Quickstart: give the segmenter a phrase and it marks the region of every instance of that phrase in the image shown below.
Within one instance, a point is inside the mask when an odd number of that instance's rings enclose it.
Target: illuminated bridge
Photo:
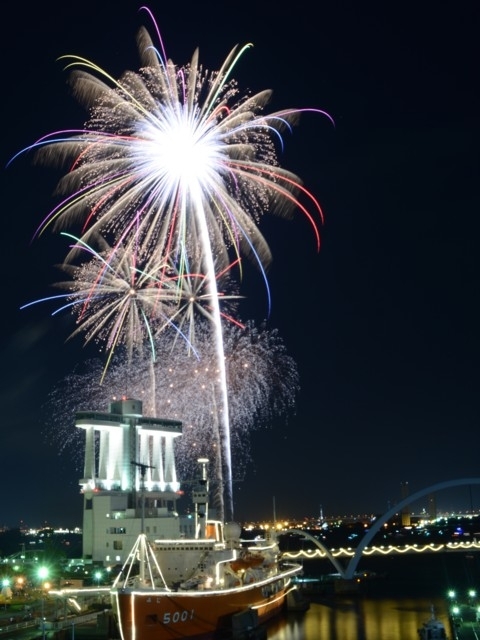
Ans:
[[[369,545],[385,523],[397,513],[405,507],[419,499],[434,492],[454,487],[474,484],[480,486],[480,478],[469,478],[443,482],[430,486],[411,495],[402,500],[376,520],[356,548],[329,549],[316,538],[301,529],[290,529],[284,533],[295,533],[311,541],[317,549],[292,552],[284,552],[284,557],[309,559],[328,558],[342,578],[349,580],[354,577],[359,563],[362,556],[410,553],[457,551],[480,551],[480,541],[439,544],[394,546],[394,545],[375,546],[371,547]],[[346,565],[344,559],[348,559]]]

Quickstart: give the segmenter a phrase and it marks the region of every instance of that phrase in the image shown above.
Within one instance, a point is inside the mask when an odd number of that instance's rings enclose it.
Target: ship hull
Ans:
[[[175,592],[127,589],[118,590],[112,594],[114,611],[122,640],[165,640],[173,638],[188,638],[193,639],[221,637],[232,630],[232,622],[235,615],[250,610],[256,612],[254,619],[257,624],[263,623],[280,613],[285,603],[286,594],[289,589],[290,579],[278,578],[265,584],[210,592],[195,591]]]

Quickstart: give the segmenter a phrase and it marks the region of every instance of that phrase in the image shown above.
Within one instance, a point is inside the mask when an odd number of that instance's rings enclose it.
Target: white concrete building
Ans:
[[[146,417],[142,416],[142,402],[135,399],[124,399],[110,403],[109,412],[83,411],[76,414],[76,426],[85,431],[84,477],[79,481],[84,496],[83,517],[83,557],[110,566],[124,563],[139,534],[143,530],[151,540],[178,537],[178,532],[192,538],[195,526],[193,516],[179,517],[176,511],[176,502],[179,497],[180,486],[176,474],[174,452],[174,440],[182,433],[182,423],[178,421]]]

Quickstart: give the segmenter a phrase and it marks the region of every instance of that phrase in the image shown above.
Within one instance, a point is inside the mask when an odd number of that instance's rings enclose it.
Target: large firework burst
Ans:
[[[118,247],[115,252],[102,236],[96,236],[97,249],[68,234],[63,234],[74,241],[75,250],[81,249],[85,258],[77,264],[65,262],[57,266],[71,279],[55,282],[54,287],[65,290],[64,294],[50,296],[25,304],[22,308],[46,302],[62,304],[53,312],[53,316],[68,308],[77,316],[77,327],[69,337],[84,333],[85,344],[94,341],[98,343],[100,350],[106,349],[108,356],[101,379],[105,376],[114,351],[121,345],[126,347],[127,360],[130,364],[134,354],[149,351],[154,362],[156,358],[154,335],[169,329],[172,340],[182,339],[186,344],[188,351],[195,351],[195,327],[197,318],[213,322],[210,287],[204,274],[194,272],[182,273],[171,259],[155,265],[155,271],[147,271],[133,251]],[[223,318],[242,326],[232,315],[233,310],[241,297],[237,293],[229,277],[230,266],[216,275],[218,296],[221,304]]]
[[[219,298],[216,275],[243,254],[253,259],[263,273],[270,259],[270,250],[257,225],[260,215],[266,211],[287,215],[298,209],[309,219],[319,245],[318,223],[323,219],[317,200],[303,187],[299,178],[278,165],[276,145],[282,142],[281,132],[295,122],[302,111],[324,112],[313,109],[287,109],[267,115],[263,113],[271,94],[269,90],[253,94],[241,94],[231,75],[236,62],[250,45],[233,48],[217,72],[209,72],[201,67],[197,50],[188,64],[180,68],[167,58],[154,18],[146,8],[152,20],[159,40],[158,49],[144,27],[139,30],[138,43],[142,66],[138,72],[126,71],[118,81],[93,62],[78,56],[64,56],[75,94],[90,112],[84,129],[56,132],[45,136],[32,145],[44,161],[61,162],[68,161],[70,169],[57,188],[65,197],[50,213],[39,227],[38,235],[49,227],[64,228],[80,222],[79,241],[67,257],[67,262],[75,258],[79,245],[88,245],[97,234],[103,236],[112,247],[112,254],[135,254],[147,273],[160,273],[160,279],[168,276],[157,267],[172,257],[180,278],[193,270],[188,266],[194,254],[198,259],[195,272],[203,274],[208,290],[219,380],[215,406],[222,423],[219,436],[228,516],[233,516],[231,450],[227,380]],[[118,324],[116,336],[123,335]],[[84,329],[92,330],[88,320]],[[124,328],[131,330],[127,320]]]

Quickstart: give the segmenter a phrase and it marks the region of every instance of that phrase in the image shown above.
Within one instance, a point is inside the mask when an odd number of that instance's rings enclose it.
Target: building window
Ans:
[[[123,527],[109,527],[111,528],[107,529],[107,533],[112,534],[126,534],[126,529]]]
[[[119,540],[115,540],[114,542],[113,540],[113,546],[114,550],[123,550],[123,542]]]

